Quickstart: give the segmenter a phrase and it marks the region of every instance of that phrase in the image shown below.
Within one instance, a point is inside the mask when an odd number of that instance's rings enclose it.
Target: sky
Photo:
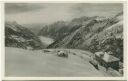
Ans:
[[[36,24],[40,23],[45,24],[49,24],[53,23],[57,21],[63,20],[64,21],[69,21],[74,18],[77,18],[83,16],[101,16],[110,17],[116,15],[118,13],[123,11],[123,5],[120,3],[6,3],[5,6],[5,20],[8,21],[15,21],[19,23],[20,24]]]

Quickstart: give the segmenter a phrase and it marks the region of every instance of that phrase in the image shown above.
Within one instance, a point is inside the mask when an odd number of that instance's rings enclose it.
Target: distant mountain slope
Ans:
[[[36,35],[38,34],[40,30],[44,27],[44,24],[40,23],[34,23],[30,24],[23,24],[22,26],[26,27]]]
[[[84,17],[80,18],[76,18],[74,19],[70,22],[59,21],[49,25],[47,25],[44,27],[42,29],[38,34],[39,36],[43,35],[41,36],[46,36],[52,38],[56,40],[60,40],[68,35],[69,35],[73,32],[81,27],[83,22],[89,20],[89,17]]]
[[[94,36],[95,35],[102,31],[106,28],[117,22],[118,21],[115,21],[111,19],[105,18],[101,18],[100,20],[100,17],[92,17],[86,21],[84,21],[80,27],[78,28],[80,29],[78,29],[73,32],[71,32],[71,34],[65,37],[63,40],[56,43],[54,43],[48,47],[55,47],[53,48],[60,47],[75,48],[83,48],[82,46],[86,44],[86,46],[89,44],[91,44],[85,40],[87,40]],[[86,42],[88,43],[85,43]]]
[[[94,16],[96,17],[83,17],[74,19],[66,25],[66,27],[62,25],[61,26],[60,28],[55,25],[55,27],[50,27],[52,26],[47,27],[41,31],[40,32],[44,33],[43,30],[45,31],[45,34],[41,34],[44,35],[55,38],[57,40],[47,47],[50,48],[72,48],[81,49],[90,50],[91,52],[102,51],[109,51],[113,52],[114,56],[115,56],[121,59],[122,61],[123,51],[123,17],[123,13],[121,12],[113,17],[109,18]],[[59,28],[59,30],[55,32],[54,31],[51,35],[51,32],[58,29]],[[75,29],[72,31],[66,31],[69,29]],[[62,37],[57,36],[58,33],[58,35],[62,34]],[[65,37],[63,32],[66,32],[67,36],[66,34]],[[120,53],[117,53],[117,51],[120,51]],[[65,29],[65,30],[63,29],[64,27]],[[76,29],[74,28],[77,27]],[[58,37],[57,39],[56,38],[57,37]],[[59,34],[58,32],[59,31]]]
[[[39,49],[43,47],[43,46],[41,42],[37,36],[33,34],[30,30],[20,25],[15,22],[6,22],[5,25],[5,46],[10,47],[15,47],[27,49],[27,47],[29,47],[33,49]]]

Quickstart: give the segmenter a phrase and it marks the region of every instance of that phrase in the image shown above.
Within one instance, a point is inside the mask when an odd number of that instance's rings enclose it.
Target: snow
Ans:
[[[50,38],[42,36],[39,36],[39,37],[42,42],[43,43],[47,45],[48,45],[54,42],[54,40]]]
[[[43,52],[42,50],[37,50],[31,51],[33,50],[27,50],[16,48],[6,47],[5,50],[6,50],[5,57],[5,74],[6,76],[15,77],[20,77],[18,76],[25,77],[96,77],[100,76],[101,77],[106,76],[100,72],[92,66],[89,62],[89,58],[88,54],[81,54],[85,52],[81,51],[80,53],[80,50],[71,50],[72,53],[73,51],[77,54],[75,55],[74,55],[71,53],[70,53],[68,58],[66,58],[58,57],[55,52],[52,52],[48,54]],[[54,51],[56,49],[50,49]]]
[[[26,40],[22,37],[15,35],[10,35],[9,39],[10,37],[10,39],[14,39],[18,41],[19,42],[25,42]]]

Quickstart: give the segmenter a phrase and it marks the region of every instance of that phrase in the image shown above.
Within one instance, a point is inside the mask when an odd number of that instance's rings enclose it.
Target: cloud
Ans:
[[[30,3],[32,4],[28,3],[6,3],[5,6],[5,13],[8,14],[14,14],[26,12],[38,10],[43,8],[45,7],[40,4],[38,4]]]
[[[42,8],[38,10],[31,10],[31,13],[29,9],[28,12],[26,8],[25,11],[20,12],[22,11],[16,12],[15,11],[15,14],[13,10],[13,13],[10,13],[6,14],[5,17],[7,21],[16,21],[22,24],[31,23],[51,23],[61,20],[66,20],[64,21],[72,19],[71,18],[70,12],[68,12],[68,10],[73,4],[67,3],[69,4],[65,3],[67,4],[63,3],[58,3],[60,4],[56,3],[39,3],[41,4],[37,3],[34,3],[34,5],[42,6],[44,8]],[[30,5],[32,6],[31,2],[30,4],[27,5],[31,6]],[[16,11],[15,9],[11,9],[14,10]]]
[[[122,11],[123,11],[123,5],[120,3],[6,3],[5,6],[5,11],[6,11],[5,15],[5,19],[7,20],[16,21],[20,23],[20,24],[24,24],[39,23],[44,23],[49,24],[58,21],[62,20],[66,21],[70,21],[71,19],[76,18],[83,16],[104,16],[108,17],[109,16],[113,16],[117,14]]]
[[[122,11],[123,11],[123,4],[119,3],[80,3],[82,4],[77,4],[72,7],[71,8],[70,10],[73,14],[75,16],[81,15],[81,16],[85,15],[83,16],[112,16]]]

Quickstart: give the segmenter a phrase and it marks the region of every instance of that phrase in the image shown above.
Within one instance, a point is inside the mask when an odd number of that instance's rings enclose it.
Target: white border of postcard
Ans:
[[[49,1],[51,0],[47,1],[49,0],[45,1],[47,0],[42,1],[40,0],[41,1],[37,0],[39,1],[29,0],[28,1],[26,0],[19,1],[17,0],[14,1],[8,0],[4,1],[0,1],[0,18],[1,16],[0,24],[0,28],[1,26],[0,31],[1,34],[0,38],[1,36],[0,40],[1,46],[0,44],[1,52],[1,59],[2,67],[1,72],[2,70],[1,74],[2,72],[2,80],[126,80],[127,78],[127,56],[128,58],[127,52],[128,54],[127,47],[127,35],[128,37],[127,33],[128,35],[127,30],[128,29],[127,26],[126,22],[127,16],[127,12],[126,8],[127,6],[127,2],[125,1],[101,1],[103,0],[99,1],[94,0],[92,1],[88,1],[90,0],[84,1],[85,0],[81,1],[76,0],[78,1],[69,0],[71,1]],[[4,15],[5,17],[4,12],[4,3],[22,3],[20,2],[25,3],[123,3],[124,5],[124,11],[123,9],[124,13],[123,17],[124,19],[124,33],[123,31],[124,37],[124,76],[122,77],[8,77],[4,76],[5,70],[5,66],[2,65],[5,65],[5,51],[4,47],[5,49],[4,42]]]

